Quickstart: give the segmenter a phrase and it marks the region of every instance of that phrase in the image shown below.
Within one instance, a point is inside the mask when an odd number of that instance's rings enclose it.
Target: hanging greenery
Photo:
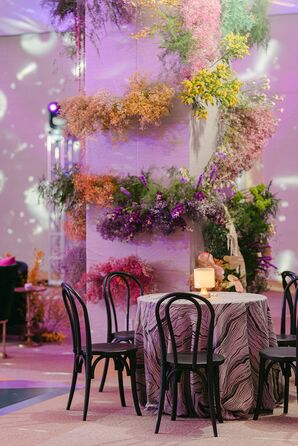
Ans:
[[[269,23],[267,14],[267,10],[270,4],[269,0],[255,0],[252,2],[249,0],[221,0],[222,8],[222,13],[221,28],[223,35],[225,35],[231,32],[244,35],[249,34],[249,46],[251,47],[255,44],[261,45],[262,44],[267,44],[269,37]]]
[[[227,207],[236,227],[240,249],[245,261],[246,271],[247,291],[260,293],[266,289],[268,276],[270,269],[274,268],[271,262],[270,238],[274,235],[274,220],[278,207],[278,201],[270,190],[270,186],[262,184],[252,187],[243,192],[239,191],[226,203]],[[226,239],[227,231],[224,226],[216,224],[208,221],[203,228],[204,239],[207,250],[212,253],[215,258],[222,259],[228,254]]]

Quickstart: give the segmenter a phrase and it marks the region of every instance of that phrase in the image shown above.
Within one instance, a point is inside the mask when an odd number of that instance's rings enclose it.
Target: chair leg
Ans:
[[[72,380],[70,389],[69,396],[66,408],[66,410],[69,410],[71,406],[76,385],[78,372],[77,369],[77,362],[75,357],[74,361],[72,377]]]
[[[85,421],[87,417],[88,408],[89,402],[90,393],[91,381],[92,374],[91,373],[91,360],[87,358],[86,357],[85,368],[85,391],[84,406],[83,421]]]
[[[211,420],[213,429],[214,437],[218,437],[216,421],[216,416],[214,404],[214,369],[215,368],[211,367],[207,369],[208,383],[208,396],[209,400],[210,412]]]
[[[291,369],[290,364],[286,364],[285,367],[285,375],[284,373],[285,379],[284,398],[284,408],[283,413],[286,414],[288,413],[288,409],[289,393],[289,381],[291,374]]]
[[[115,369],[117,370],[118,376],[118,383],[120,398],[121,403],[122,407],[126,407],[125,394],[124,395],[123,376],[123,365],[119,359],[114,359],[115,365]]]
[[[2,322],[1,320],[2,328],[2,358],[7,358],[6,349],[6,338],[7,324],[7,320],[3,320]]]
[[[177,373],[174,373],[173,380],[173,392],[172,409],[171,420],[174,421],[176,420],[177,412],[177,405],[178,387],[178,381],[179,377]]]
[[[155,430],[156,435],[159,431],[160,425],[164,407],[165,396],[166,390],[166,370],[162,368],[161,372],[160,391],[160,395],[158,412],[156,425]]]
[[[106,379],[109,365],[109,359],[108,356],[105,360],[103,371],[101,382],[99,388],[99,392],[101,392],[103,391]]]
[[[214,371],[215,373],[215,396],[216,410],[217,418],[219,422],[219,423],[223,423],[223,419],[221,409],[220,393],[219,376],[219,367],[216,367]]]
[[[260,413],[263,396],[264,383],[265,367],[265,359],[262,357],[260,357],[259,375],[259,379],[257,395],[257,400],[253,418],[253,420],[257,420],[259,416]]]
[[[142,414],[139,405],[137,392],[136,381],[136,356],[134,353],[130,358],[130,368],[131,386],[132,394],[135,410],[138,416],[142,416]]]

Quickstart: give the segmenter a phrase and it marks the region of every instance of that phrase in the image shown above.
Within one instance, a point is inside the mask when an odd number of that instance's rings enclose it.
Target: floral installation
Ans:
[[[61,116],[65,118],[67,122],[67,131],[72,135],[80,139],[90,136],[99,131],[105,133],[110,131],[114,139],[124,139],[126,133],[129,129],[134,127],[143,130],[153,125],[160,125],[162,119],[169,115],[175,93],[173,88],[162,82],[149,82],[146,77],[136,73],[129,81],[129,86],[123,97],[116,97],[105,91],[99,92],[93,96],[84,96],[82,95],[71,97],[61,103]]]
[[[117,27],[129,23],[135,15],[135,8],[132,1],[126,0],[86,0],[82,1],[76,0],[41,0],[41,5],[49,10],[52,24],[57,32],[69,32],[73,33],[77,52],[84,52],[85,38],[86,36],[97,46],[100,37],[104,30],[106,22],[113,22]],[[85,22],[86,14],[92,25],[86,28]]]
[[[40,280],[40,266],[44,260],[45,256],[44,252],[41,250],[37,250],[37,248],[34,252],[34,257],[33,266],[29,269],[28,273],[27,282],[33,284],[33,285],[37,285]]]
[[[201,178],[197,179],[191,177],[187,169],[169,168],[163,181],[154,181],[151,172],[143,172],[141,176],[130,176],[119,178],[119,189],[114,198],[113,208],[106,213],[99,221],[97,228],[103,238],[109,240],[132,241],[138,233],[159,233],[163,235],[169,235],[179,230],[192,230],[192,222],[208,219],[224,225],[225,218],[221,195],[207,188],[202,189]]]
[[[77,207],[72,211],[65,212],[64,229],[67,239],[77,242],[86,240],[86,207],[83,205],[79,206],[75,206]]]
[[[111,206],[116,188],[116,181],[114,176],[110,175],[97,175],[81,172],[79,165],[76,164],[70,168],[63,169],[59,167],[55,167],[53,172],[55,177],[50,183],[44,178],[41,179],[38,185],[39,196],[52,206],[59,212],[65,212],[65,216],[64,229],[69,240],[80,241],[86,239],[86,204],[93,204],[106,207]]]
[[[247,290],[250,292],[261,292],[265,290],[267,285],[267,281],[270,271],[275,268],[272,262],[270,246],[270,239],[274,234],[274,220],[278,207],[278,201],[270,190],[270,186],[260,184],[242,192],[238,190],[226,203],[227,207],[236,227],[240,249],[245,261],[246,271]],[[226,241],[227,233],[226,228],[222,225],[206,222],[203,228],[203,232],[206,248],[215,258],[222,259],[228,254]]]
[[[242,83],[235,77],[235,73],[228,64],[235,58],[242,58],[250,51],[247,44],[248,36],[236,35],[230,33],[221,41],[222,54],[218,61],[209,68],[205,68],[200,70],[189,79],[185,79],[182,83],[181,99],[184,104],[191,105],[195,116],[201,119],[207,119],[208,115],[207,106],[216,104],[220,106],[224,109],[228,109],[237,105],[239,101],[240,90]]]
[[[149,2],[137,1],[140,21],[142,24],[142,12],[149,10],[154,19],[154,24],[149,27],[144,27],[138,32],[131,36],[136,39],[148,37],[158,34],[160,37],[161,58],[166,65],[168,61],[168,56],[177,56],[179,61],[178,66],[178,72],[183,65],[182,73],[187,71],[190,73],[203,68],[209,63],[217,58],[218,48],[218,41],[220,38],[220,19],[221,9],[219,0],[187,0],[183,1],[171,1],[167,2],[161,1]],[[170,70],[175,63],[172,59],[170,63]]]
[[[269,23],[267,14],[267,10],[270,4],[270,0],[255,0],[252,2],[249,0],[221,0],[222,15],[221,22],[221,29],[224,36],[230,32],[242,34],[249,34],[249,46],[251,47],[255,44],[266,44],[269,39]]]
[[[241,281],[239,269],[241,259],[235,256],[225,256],[221,259],[217,259],[209,252],[201,252],[197,258],[197,267],[202,268],[213,268],[215,273],[215,291],[235,291],[241,293],[243,293],[245,290]],[[191,287],[193,290],[193,274],[190,279]]]
[[[43,294],[43,298],[36,298],[33,303],[33,311],[34,315],[33,320],[35,333],[34,338],[39,341],[48,342],[63,342],[66,337],[70,334],[68,317],[61,297],[61,287],[49,287]]]
[[[77,284],[80,280],[83,274],[86,273],[86,242],[81,242],[76,244],[68,249],[67,250],[63,259],[60,266],[60,271],[62,272],[64,280],[75,288],[77,288]]]
[[[219,123],[220,133],[218,137],[219,144],[208,163],[204,172],[204,181],[210,181],[211,175],[213,186],[219,188],[232,186],[242,173],[251,169],[256,161],[262,156],[263,150],[267,142],[275,133],[279,119],[275,115],[276,103],[284,98],[277,96],[270,97],[265,92],[269,87],[268,79],[264,78],[258,82],[254,81],[252,85],[246,84],[243,91],[239,94],[239,102],[237,106],[230,109],[221,109],[219,115]]]
[[[183,0],[181,6],[181,10],[183,18],[185,29],[191,33],[194,42],[189,59],[189,63],[192,71],[196,71],[208,66],[208,64],[217,59],[219,50],[218,46],[218,42],[220,39],[220,24],[221,6],[219,0],[211,0],[206,2],[205,0]]]
[[[152,266],[148,263],[136,256],[131,256],[117,259],[112,257],[105,262],[97,264],[91,267],[89,272],[83,275],[78,285],[80,288],[87,287],[87,291],[85,295],[86,299],[91,302],[96,303],[103,298],[102,292],[102,288],[104,277],[109,273],[114,271],[131,273],[133,275],[139,280],[143,287],[145,294],[155,292],[157,291],[154,270]],[[120,279],[111,281],[111,290],[113,294],[114,301],[116,305],[124,306],[126,304],[125,297],[125,283]],[[139,288],[133,281],[131,284],[131,304],[135,304],[139,295]]]

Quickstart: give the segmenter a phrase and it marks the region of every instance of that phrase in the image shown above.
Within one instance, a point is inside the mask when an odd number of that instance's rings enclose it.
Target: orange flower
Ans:
[[[109,131],[119,139],[123,139],[127,130],[135,125],[142,130],[151,125],[159,125],[161,120],[170,113],[171,104],[175,94],[174,90],[163,82],[148,82],[147,78],[137,73],[130,80],[128,91],[123,97],[116,97],[105,91],[99,92],[94,96],[84,96],[82,95],[71,97],[61,103],[61,116],[67,120],[67,131],[71,134],[79,138],[84,138],[93,134],[98,131],[105,132]]]
[[[78,173],[73,176],[74,182],[74,187],[77,195],[80,199],[80,201],[89,204],[95,204],[100,206],[107,207],[111,205],[113,200],[113,196],[115,192],[116,188],[116,181],[114,176],[108,175],[96,175],[88,174]]]

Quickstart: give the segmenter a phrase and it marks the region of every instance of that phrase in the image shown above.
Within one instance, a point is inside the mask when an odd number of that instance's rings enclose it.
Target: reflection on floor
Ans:
[[[64,385],[62,386],[56,383],[33,381],[5,379],[0,379],[0,416],[29,406],[63,394],[68,392],[68,388]]]

